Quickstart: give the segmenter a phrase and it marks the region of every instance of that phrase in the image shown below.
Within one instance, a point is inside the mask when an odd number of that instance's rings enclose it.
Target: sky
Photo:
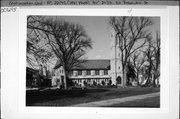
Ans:
[[[92,49],[87,50],[87,53],[86,58],[89,59],[109,59],[110,57],[110,39],[110,34],[108,28],[109,28],[108,23],[108,17],[104,17],[86,16],[80,16],[82,17],[76,16],[70,16],[66,17],[59,17],[61,18],[68,21],[75,23],[78,23],[82,25],[91,39],[93,44],[92,47]]]
[[[110,59],[111,52],[110,51],[110,37],[111,35],[110,30],[110,26],[108,23],[109,17],[107,16],[59,16],[58,19],[62,19],[69,22],[81,24],[84,28],[89,36],[92,40],[93,46],[92,44],[92,49],[87,50],[86,53],[85,59]],[[149,26],[149,30],[151,30],[154,35],[152,36],[155,36],[155,32],[158,31],[160,31],[160,18],[156,17],[151,18],[153,19],[154,24],[150,27]],[[51,62],[50,67],[54,67],[55,64],[57,60],[56,58],[52,60],[51,60]]]
[[[67,21],[73,22],[74,23],[78,23],[82,25],[87,32],[87,33],[90,37],[92,40],[93,44],[92,49],[88,50],[87,51],[87,56],[86,54],[87,59],[110,59],[110,26],[108,23],[109,17],[107,16],[60,16],[59,19],[63,19]],[[160,31],[160,18],[156,17],[152,17],[154,24],[148,29],[151,30],[154,35],[153,36],[154,38],[156,30],[157,31]]]

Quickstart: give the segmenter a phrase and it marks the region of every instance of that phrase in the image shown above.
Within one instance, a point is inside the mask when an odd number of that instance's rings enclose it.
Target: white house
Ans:
[[[70,80],[76,85],[82,86],[87,85],[106,85],[111,84],[112,80],[111,81],[110,70],[110,60],[85,60],[80,66],[76,67],[75,67],[70,71],[69,76]],[[52,86],[55,86],[60,87],[60,85],[63,85],[64,81],[64,71],[58,60],[54,69],[55,71],[55,75],[52,80]]]
[[[58,60],[54,68],[54,76],[52,78],[52,82],[51,83],[53,87],[58,87],[59,89],[61,85],[64,85],[64,76],[65,74],[62,66],[61,66],[59,61]]]
[[[69,76],[72,81],[76,84],[80,86],[89,85],[108,85],[109,82],[112,82],[110,74],[110,60],[86,60],[86,61],[79,66],[80,67],[73,68],[73,69],[70,74],[70,76]]]

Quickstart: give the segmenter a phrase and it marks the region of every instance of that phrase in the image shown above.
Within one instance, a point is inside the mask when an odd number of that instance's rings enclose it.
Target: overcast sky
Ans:
[[[93,42],[93,47],[92,49],[87,51],[87,58],[90,59],[110,59],[110,27],[108,23],[108,21],[109,17],[99,16],[64,16],[62,17],[61,15],[60,19],[63,19],[71,22],[78,23],[84,26],[84,27],[87,32],[87,33],[91,38]],[[151,26],[150,29],[154,34],[156,31],[160,31],[160,18],[156,17],[153,17],[154,25]]]

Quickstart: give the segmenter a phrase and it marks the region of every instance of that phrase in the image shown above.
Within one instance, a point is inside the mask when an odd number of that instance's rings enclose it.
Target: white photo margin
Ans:
[[[17,51],[17,56],[16,61],[18,58],[18,69],[16,69],[16,72],[12,72],[12,75],[7,76],[8,69],[7,65],[2,65],[2,73],[5,72],[6,75],[2,74],[2,78],[2,80],[4,76],[7,80],[13,79],[13,73],[18,73],[18,78],[16,84],[8,84],[8,81],[2,81],[2,92],[6,92],[3,89],[5,86],[7,90],[7,85],[10,85],[10,88],[18,88],[14,92],[10,89],[2,101],[5,102],[8,95],[12,94],[18,96],[11,99],[16,98],[17,102],[15,101],[13,105],[16,110],[17,115],[13,114],[8,116],[9,117],[13,116],[17,118],[56,118],[96,118],[105,119],[110,118],[133,119],[137,118],[138,119],[171,119],[178,118],[178,107],[176,105],[180,103],[178,101],[179,91],[179,41],[178,33],[179,30],[177,26],[178,24],[178,7],[174,7],[146,6],[148,7],[140,6],[136,6],[132,7],[126,6],[119,7],[115,6],[95,7],[90,6],[86,7],[60,7],[59,8],[53,7],[31,7],[27,8],[23,7],[18,9],[19,15],[15,20],[18,20],[17,31],[13,32],[18,34],[18,38],[14,37],[17,42],[14,47],[12,44],[8,47],[3,46],[8,44],[6,43],[14,43],[11,40],[12,36],[5,34],[8,36],[2,35],[2,36],[6,41],[2,41],[2,52],[3,56],[6,57],[5,53],[9,52],[13,49]],[[26,89],[25,81],[26,73],[26,48],[27,16],[29,15],[34,15],[69,16],[145,16],[160,17],[161,51],[161,71],[160,104],[160,108],[101,108],[93,107],[89,108],[79,107],[38,107],[34,106],[30,107],[26,107],[26,97],[25,99]],[[6,58],[2,58],[3,62],[5,63]],[[2,32],[5,33],[6,31],[2,29]],[[6,108],[4,104],[2,108]],[[9,101],[10,104],[14,101]],[[8,114],[7,109],[5,114]],[[12,49],[9,49],[11,45]],[[14,107],[8,107],[12,109]]]

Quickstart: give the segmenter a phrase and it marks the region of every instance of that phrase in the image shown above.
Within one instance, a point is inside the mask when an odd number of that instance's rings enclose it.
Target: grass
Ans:
[[[160,106],[160,96],[156,97],[152,97],[145,99],[141,99],[133,101],[129,101],[114,105],[108,106],[111,107],[136,107],[134,108],[142,107],[155,108],[159,108]]]
[[[26,105],[29,106],[68,106],[76,104],[85,103],[89,102],[105,100],[110,99],[126,97],[130,96],[146,94],[155,92],[159,92],[160,90],[159,88],[147,87],[142,88],[138,87],[133,87],[135,88],[129,87],[127,88],[99,88],[95,89],[79,90],[55,90],[37,91],[26,91]]]

